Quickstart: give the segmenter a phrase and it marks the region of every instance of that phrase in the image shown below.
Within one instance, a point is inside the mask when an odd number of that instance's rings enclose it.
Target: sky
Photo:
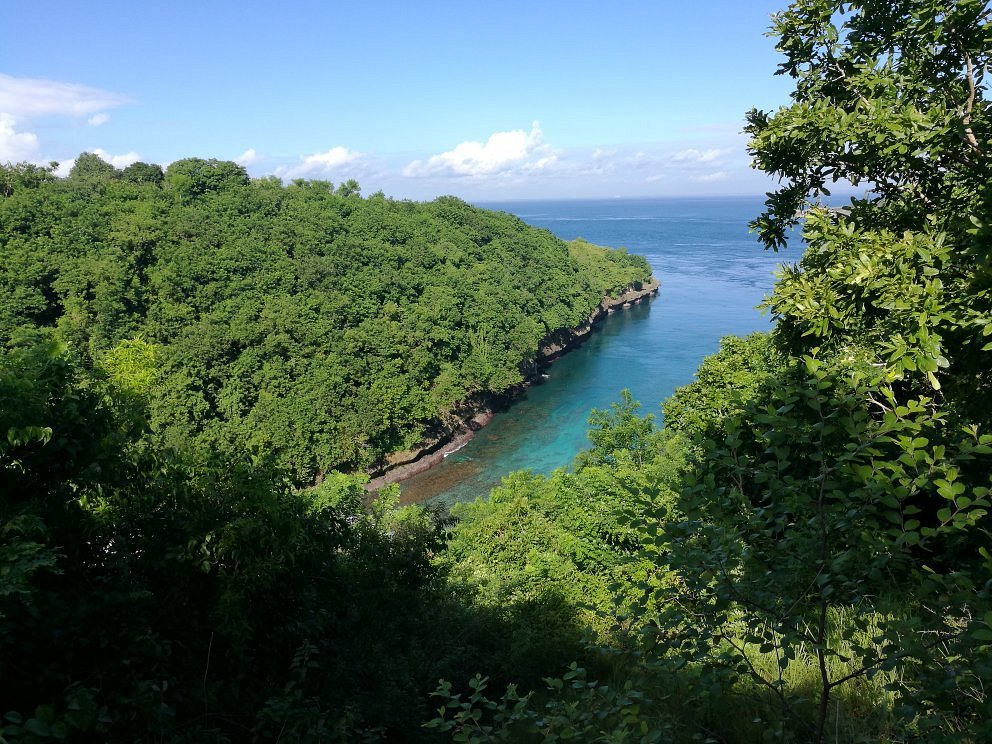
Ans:
[[[752,170],[741,130],[749,108],[772,109],[788,103],[789,79],[773,75],[780,58],[767,34],[771,14],[785,4],[763,0],[497,0],[285,0],[265,3],[254,0],[3,0],[0,4],[0,162],[58,162],[64,174],[80,152],[93,152],[120,167],[138,160],[165,165],[186,156],[238,161],[254,176],[359,181],[365,194],[380,190],[395,198],[428,199],[447,193],[469,200],[758,195],[774,187],[767,177]]]

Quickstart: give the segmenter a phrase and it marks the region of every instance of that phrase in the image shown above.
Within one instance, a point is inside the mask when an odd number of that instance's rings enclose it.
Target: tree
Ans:
[[[395,491],[366,511],[363,478],[337,474],[313,490],[295,490],[269,457],[226,459],[201,448],[189,460],[154,444],[142,415],[145,394],[154,386],[155,349],[139,339],[121,343],[88,370],[74,364],[64,345],[38,334],[0,352],[0,663],[1,741],[216,741],[242,738],[347,741],[406,738],[429,713],[426,696],[440,673],[466,675],[459,655],[486,653],[483,643],[512,634],[470,611],[448,591],[430,557],[442,547],[442,522],[436,515],[415,507],[395,510]],[[462,640],[453,650],[449,639],[456,634]]]
[[[74,165],[69,174],[71,180],[82,183],[104,183],[119,177],[120,173],[113,165],[105,161],[97,155],[92,153],[82,153],[76,160]]]
[[[992,436],[977,431],[947,432],[931,399],[901,400],[872,367],[846,366],[807,355],[740,411],[721,422],[727,436],[704,444],[706,450],[683,490],[678,507],[684,518],[670,522],[654,544],[667,568],[677,570],[680,589],[662,614],[665,642],[685,658],[730,672],[730,680],[747,679],[766,692],[785,725],[821,742],[832,699],[854,680],[899,669],[906,704],[917,694],[932,694],[914,674],[916,664],[954,668],[962,689],[976,683],[983,652],[972,645],[987,630],[986,620],[971,615],[990,605],[983,586],[990,572],[973,541],[981,538],[990,506],[987,470],[992,454]],[[790,664],[815,668],[815,691],[800,691],[811,675],[789,675]],[[886,410],[879,415],[866,404],[877,395]],[[757,662],[758,655],[774,655],[774,666]],[[918,705],[912,716],[926,717]],[[973,714],[985,708],[982,699]]]
[[[273,453],[304,482],[311,483],[332,470],[384,467],[387,454],[416,447],[423,438],[450,429],[452,409],[479,404],[481,395],[502,393],[532,371],[539,344],[546,334],[582,323],[607,293],[648,279],[651,269],[639,258],[593,246],[573,247],[508,215],[486,212],[453,199],[427,204],[360,197],[357,184],[347,181],[336,192],[328,182],[300,182],[286,187],[277,179],[250,180],[241,165],[192,157],[172,163],[163,177],[157,165],[134,163],[113,180],[113,168],[93,155],[84,155],[73,178],[61,179],[32,165],[0,169],[5,198],[0,199],[0,343],[26,328],[54,327],[76,357],[90,365],[115,344],[138,334],[159,346],[163,372],[152,395],[153,427],[172,446],[206,445],[234,452]]]
[[[853,200],[849,217],[810,214],[804,232],[809,245],[802,265],[781,283],[771,304],[778,319],[777,336],[794,351],[827,346],[835,350],[855,339],[864,347],[876,346],[901,377],[919,371],[922,385],[969,409],[968,418],[987,422],[992,411],[984,337],[992,333],[992,305],[987,270],[988,216],[992,207],[992,160],[989,150],[991,108],[985,97],[984,76],[992,55],[988,3],[971,0],[937,3],[921,0],[879,4],[821,1],[796,3],[774,20],[786,60],[779,70],[796,78],[795,103],[772,116],[752,110],[748,118],[756,166],[784,180],[786,185],[768,199],[768,210],[754,224],[766,246],[777,247],[806,204],[828,191],[827,183],[838,180],[869,187],[869,196]]]
[[[674,422],[698,422],[696,445],[703,448],[678,507],[683,515],[652,543],[661,561],[680,575],[681,586],[660,618],[661,637],[680,658],[755,684],[778,709],[783,728],[815,741],[824,740],[830,706],[854,681],[887,673],[909,730],[935,737],[965,731],[978,739],[988,736],[989,699],[983,690],[990,666],[992,564],[988,547],[992,406],[988,336],[992,331],[987,261],[987,225],[992,217],[989,109],[983,79],[992,54],[988,4],[971,0],[873,2],[798,0],[773,18],[779,49],[787,58],[778,71],[796,80],[792,104],[772,114],[754,110],[747,115],[754,165],[784,182],[753,225],[768,248],[783,248],[788,229],[804,217],[805,254],[798,264],[785,270],[768,304],[777,319],[772,344],[782,363],[738,405],[713,416],[711,395],[681,395],[665,412]],[[870,189],[839,212],[815,206],[837,181]],[[791,675],[796,665],[812,669],[810,676]]]
[[[823,0],[800,0],[774,16],[772,34],[779,38],[777,49],[787,57],[777,71],[796,80],[793,103],[773,114],[753,109],[747,116],[754,166],[785,181],[785,185],[769,197],[767,211],[754,222],[761,238],[770,247],[784,246],[786,227],[796,224],[810,200],[829,193],[830,183],[845,182],[870,189],[871,195],[854,206],[854,222],[863,214],[877,225],[894,229],[921,228],[932,215],[942,224],[964,217],[988,199],[990,104],[985,98],[984,78],[992,56],[988,4],[982,0],[898,0],[894,2]]]
[[[139,161],[131,164],[124,168],[121,174],[121,180],[137,183],[146,183],[161,184],[164,178],[164,174],[161,166],[154,164],[150,164]]]
[[[361,192],[361,188],[357,181],[353,179],[348,179],[348,180],[338,185],[335,194],[342,197],[359,196]]]
[[[184,198],[192,198],[210,192],[246,185],[249,180],[247,172],[244,167],[233,162],[214,159],[188,158],[173,162],[166,170],[164,180],[165,186],[177,192]]]
[[[6,198],[11,196],[16,188],[36,188],[42,183],[55,180],[54,171],[59,164],[55,161],[46,166],[39,166],[25,162],[0,164],[0,197]]]

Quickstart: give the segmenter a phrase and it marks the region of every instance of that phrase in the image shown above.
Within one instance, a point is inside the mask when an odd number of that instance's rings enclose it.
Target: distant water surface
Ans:
[[[662,284],[659,297],[614,314],[597,326],[588,341],[552,364],[547,382],[533,387],[507,411],[501,413],[469,443],[438,466],[401,484],[404,501],[442,501],[448,504],[484,496],[508,473],[525,468],[544,474],[569,465],[578,451],[587,446],[588,417],[593,408],[608,408],[627,387],[645,411],[660,414],[660,405],[677,387],[691,382],[701,360],[718,349],[720,337],[767,329],[770,321],[755,308],[770,291],[778,263],[798,260],[798,247],[779,254],[763,251],[746,225],[762,211],[762,198],[723,199],[603,200],[483,203],[478,206],[513,213],[531,225],[546,228],[565,240],[581,237],[595,244],[625,248],[646,257]]]

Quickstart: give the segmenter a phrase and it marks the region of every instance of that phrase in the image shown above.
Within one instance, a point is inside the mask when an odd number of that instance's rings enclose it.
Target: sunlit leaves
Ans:
[[[783,178],[787,184],[768,200],[769,211],[754,223],[766,245],[780,247],[783,240],[782,225],[794,223],[806,197],[816,199],[838,181],[869,187],[875,195],[899,204],[903,214],[889,226],[920,226],[919,218],[905,212],[921,206],[931,210],[955,206],[968,199],[964,184],[979,185],[988,171],[982,157],[989,135],[989,113],[981,82],[992,52],[986,3],[974,1],[935,3],[919,0],[891,4],[851,2],[839,0],[801,0],[774,16],[773,33],[785,58],[778,71],[795,79],[793,104],[770,115],[755,111],[748,117],[755,167]]]
[[[120,173],[93,155],[86,155],[71,179],[57,179],[48,171],[22,165],[3,168],[6,196],[0,203],[0,296],[0,342],[27,328],[54,327],[76,356],[107,371],[113,383],[151,394],[152,427],[168,445],[180,448],[196,444],[231,452],[273,453],[305,483],[331,470],[383,467],[386,457],[458,425],[458,416],[485,396],[507,392],[535,371],[539,346],[547,337],[585,323],[605,295],[648,280],[651,271],[643,259],[581,242],[570,245],[507,214],[488,213],[449,196],[426,205],[361,195],[357,184],[297,181],[287,187],[274,178],[250,180],[238,164],[193,158],[172,162],[163,179],[159,167],[140,163]],[[133,343],[137,336],[155,348],[154,374],[136,375]]]

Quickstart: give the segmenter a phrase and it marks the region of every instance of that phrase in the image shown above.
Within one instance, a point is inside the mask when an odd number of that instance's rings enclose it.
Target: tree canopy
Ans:
[[[783,249],[791,227],[801,222],[805,252],[782,272],[766,304],[776,321],[770,333],[729,339],[664,406],[661,428],[629,398],[591,416],[590,447],[565,471],[511,475],[488,498],[455,509],[455,521],[426,509],[393,510],[394,491],[364,506],[362,480],[331,469],[366,467],[437,426],[460,405],[518,384],[544,337],[584,321],[603,296],[648,278],[644,260],[553,236],[447,196],[425,205],[361,196],[358,184],[251,179],[235,164],[196,159],[120,172],[88,154],[64,180],[50,167],[11,165],[0,173],[0,659],[4,738],[16,741],[79,739],[213,741],[226,739],[532,741],[988,741],[992,736],[992,437],[990,229],[992,137],[986,75],[992,49],[991,9],[976,0],[795,0],[772,21],[793,101],[777,111],[747,114],[753,164],[781,181],[753,225],[766,248]],[[835,187],[860,190],[844,207],[823,202]]]
[[[767,305],[776,321],[771,336],[725,340],[722,351],[702,365],[697,380],[665,403],[665,429],[648,462],[656,462],[681,443],[688,464],[668,501],[631,497],[642,513],[630,516],[657,571],[639,615],[648,662],[613,681],[679,701],[674,710],[662,701],[647,715],[656,731],[669,731],[674,738],[749,741],[903,740],[984,741],[992,735],[988,683],[992,675],[992,556],[989,535],[992,441],[989,244],[992,125],[986,84],[992,44],[989,4],[973,0],[900,0],[896,2],[797,0],[774,16],[772,33],[784,58],[778,72],[794,79],[792,102],[775,112],[751,111],[747,126],[754,165],[781,181],[753,226],[766,248],[785,249],[790,227],[802,222],[803,258],[784,268]],[[476,742],[471,716],[482,716],[505,741],[539,740],[550,732],[585,730],[583,716],[537,712],[530,697],[511,691],[502,699],[465,703],[442,687],[449,708],[433,725]],[[614,696],[566,692],[578,669],[550,683],[551,711],[571,702],[596,709],[618,740],[626,740],[644,710],[627,716]],[[833,188],[861,191],[843,209],[823,204]],[[571,689],[599,689],[582,681]]]
[[[0,200],[0,339],[4,344],[29,329],[52,328],[84,364],[94,364],[120,341],[139,336],[157,347],[158,382],[151,394],[152,426],[170,447],[207,446],[225,451],[273,454],[306,483],[334,469],[363,470],[451,424],[452,411],[521,383],[546,335],[584,323],[603,297],[651,277],[644,259],[582,243],[570,245],[511,216],[483,211],[450,196],[425,204],[361,197],[359,184],[298,181],[286,186],[273,179],[250,180],[241,165],[189,157],[167,168],[137,162],[120,172],[94,154],[83,154],[66,180],[26,165],[2,168],[6,196]]]

